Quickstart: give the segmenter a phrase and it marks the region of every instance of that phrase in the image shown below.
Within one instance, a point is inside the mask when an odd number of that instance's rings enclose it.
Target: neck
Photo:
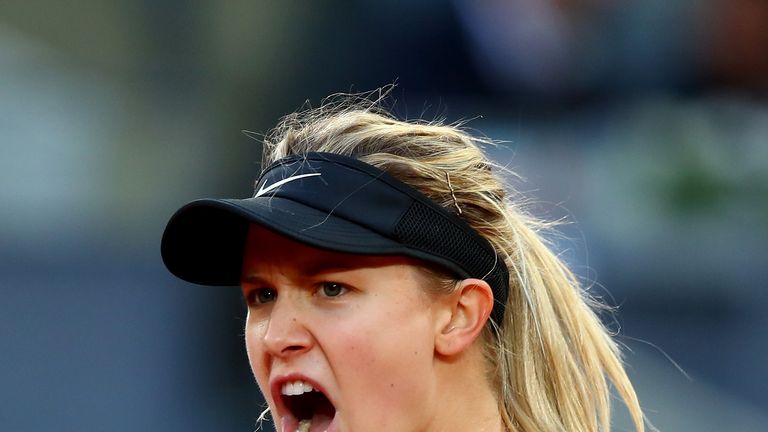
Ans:
[[[437,401],[433,427],[429,428],[430,431],[450,432],[456,431],[501,432],[505,431],[502,421],[497,400],[491,385],[486,377],[483,358],[477,350],[471,350],[454,359],[439,359],[437,368],[438,376],[436,388]]]

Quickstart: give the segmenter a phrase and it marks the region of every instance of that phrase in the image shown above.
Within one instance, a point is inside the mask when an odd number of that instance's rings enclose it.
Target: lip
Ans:
[[[269,384],[272,400],[278,412],[273,416],[276,420],[289,414],[293,418],[284,401],[284,397],[282,394],[282,385],[288,382],[303,381],[310,384],[315,390],[321,392],[331,403],[335,407],[337,407],[336,403],[331,397],[323,386],[314,379],[300,373],[290,373],[278,375],[271,379]],[[331,427],[326,430],[329,432],[334,432],[337,430],[335,426],[335,419],[331,422]]]

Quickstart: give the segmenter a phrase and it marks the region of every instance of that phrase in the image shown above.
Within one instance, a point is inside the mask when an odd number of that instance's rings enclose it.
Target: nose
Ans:
[[[269,354],[279,357],[288,357],[308,351],[312,344],[312,337],[306,326],[301,308],[296,299],[282,297],[277,299],[271,311],[263,338],[263,342],[266,350]]]

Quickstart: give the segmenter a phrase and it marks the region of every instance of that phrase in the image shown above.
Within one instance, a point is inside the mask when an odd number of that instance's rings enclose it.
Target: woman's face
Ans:
[[[436,327],[432,300],[424,288],[426,277],[419,269],[416,261],[402,257],[363,256],[332,252],[307,246],[253,225],[247,239],[242,278],[242,287],[248,306],[246,344],[252,370],[268,403],[279,432],[293,432],[311,418],[310,431],[353,432],[377,430],[394,432],[428,430],[437,397],[434,391],[434,346]]]

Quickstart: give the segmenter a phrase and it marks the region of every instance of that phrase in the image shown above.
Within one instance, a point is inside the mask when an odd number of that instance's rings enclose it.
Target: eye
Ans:
[[[323,296],[328,297],[337,297],[347,292],[348,288],[341,284],[334,282],[325,282],[320,285],[319,290]]]
[[[249,305],[262,305],[268,303],[274,302],[277,298],[277,294],[276,290],[269,288],[260,288],[252,290],[249,294],[248,292],[247,301]]]

